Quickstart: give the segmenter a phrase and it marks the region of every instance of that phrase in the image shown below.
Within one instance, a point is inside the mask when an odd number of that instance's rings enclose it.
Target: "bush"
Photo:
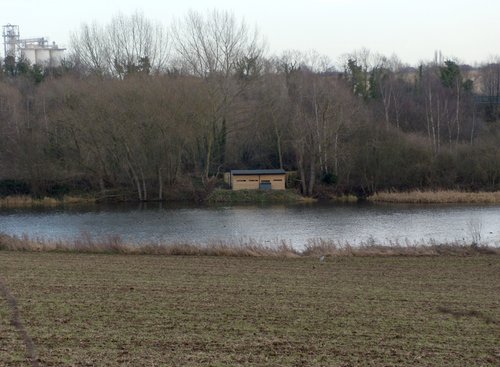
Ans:
[[[29,195],[31,191],[29,184],[25,182],[17,180],[0,180],[0,197],[12,196],[19,195]]]
[[[326,172],[322,175],[321,182],[328,185],[334,185],[337,183],[338,179],[338,178],[335,174]]]
[[[70,189],[67,185],[61,184],[53,184],[48,187],[46,191],[49,196],[52,197],[61,198],[70,193]]]

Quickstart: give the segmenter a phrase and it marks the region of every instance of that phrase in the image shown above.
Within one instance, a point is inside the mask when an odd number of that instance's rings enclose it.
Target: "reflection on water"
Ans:
[[[471,223],[480,228],[481,240],[496,245],[500,245],[500,206],[452,205],[425,205],[333,204],[245,206],[184,206],[156,203],[146,204],[122,205],[72,206],[64,208],[22,209],[0,209],[0,232],[17,235],[26,234],[30,236],[54,239],[74,238],[82,233],[88,233],[94,236],[118,235],[130,242],[172,242],[176,241],[205,242],[217,240],[254,239],[260,242],[286,240],[299,249],[310,239],[319,238],[358,243],[374,238],[378,242],[428,241],[432,239],[439,241],[470,240],[473,236]]]

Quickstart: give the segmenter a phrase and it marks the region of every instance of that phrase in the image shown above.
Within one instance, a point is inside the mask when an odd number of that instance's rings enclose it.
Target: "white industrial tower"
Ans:
[[[3,26],[4,51],[4,57],[12,56],[10,57],[17,57],[16,52],[17,44],[19,40],[19,27],[16,25],[12,25],[8,24],[8,25]]]
[[[32,65],[36,64],[46,66],[57,66],[60,64],[65,48],[59,48],[54,41],[51,45],[46,38],[41,38],[21,39],[18,25],[7,24],[3,26],[4,53],[4,57],[12,56],[16,59],[23,58],[28,60]]]

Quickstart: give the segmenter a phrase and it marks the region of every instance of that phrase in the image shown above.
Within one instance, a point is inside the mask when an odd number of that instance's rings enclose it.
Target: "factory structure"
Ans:
[[[56,66],[60,65],[65,49],[60,47],[54,42],[50,44],[47,38],[31,38],[23,39],[20,37],[19,26],[9,24],[3,26],[4,58],[12,57],[16,60],[25,59],[29,61],[31,65],[37,64],[43,66]]]

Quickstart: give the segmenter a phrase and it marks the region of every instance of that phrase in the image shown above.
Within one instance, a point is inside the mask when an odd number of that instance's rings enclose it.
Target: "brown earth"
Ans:
[[[0,278],[15,300],[23,327],[34,343],[41,366],[300,366],[500,366],[500,257],[495,255],[421,257],[329,257],[322,263],[315,257],[286,258],[272,257],[159,256],[0,251]],[[0,295],[0,366],[24,366],[32,363],[22,335],[12,322],[12,308],[7,299]]]

